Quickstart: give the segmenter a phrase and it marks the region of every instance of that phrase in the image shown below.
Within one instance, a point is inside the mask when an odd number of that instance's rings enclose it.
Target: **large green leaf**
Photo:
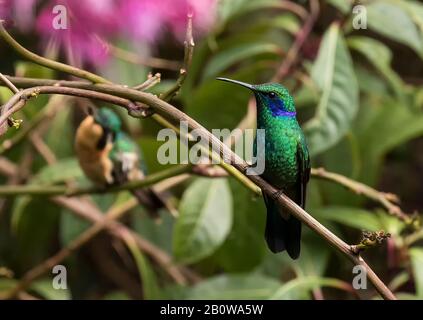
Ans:
[[[257,274],[247,274],[245,275],[223,275],[210,278],[194,287],[188,295],[187,299],[225,300],[226,299],[234,300],[245,299],[252,299],[256,300],[261,299],[269,299],[277,291],[281,284],[276,279]]]
[[[364,210],[351,207],[326,207],[319,210],[315,210],[313,213],[318,219],[322,219],[337,222],[342,224],[348,226],[362,230],[377,231],[381,229],[381,224],[378,217],[374,213]]]
[[[70,288],[64,289],[55,289],[52,284],[52,280],[50,279],[43,279],[35,282],[31,285],[30,289],[38,294],[44,298],[50,300],[70,300],[71,298],[71,293],[69,289]]]
[[[304,130],[308,140],[311,154],[315,155],[322,152],[337,143],[345,134],[349,130],[351,123],[355,116],[358,108],[358,87],[356,78],[353,70],[351,58],[344,41],[343,37],[337,24],[332,24],[324,36],[319,51],[317,59],[312,69],[312,78],[321,91],[321,98],[315,116],[305,124]]]
[[[376,1],[378,2],[373,2],[366,6],[367,10],[367,19],[369,27],[375,31],[391,39],[406,45],[413,49],[421,56],[423,56],[423,46],[422,39],[418,31],[417,27],[414,23],[412,17],[398,5],[384,1]]]
[[[311,290],[320,287],[330,287],[339,289],[344,290],[346,289],[346,283],[338,279],[333,278],[329,278],[317,277],[309,276],[311,277],[300,277],[295,279],[288,282],[282,286],[272,295],[270,299],[285,300],[289,300],[307,298],[307,293]]]
[[[214,179],[200,178],[190,185],[186,190],[182,198],[179,209],[180,215],[177,220],[174,231],[173,240],[173,248],[175,257],[180,261],[188,263],[192,263],[198,261],[214,252],[224,241],[229,233],[232,226],[233,215],[232,210],[232,199],[229,187],[225,178]]]
[[[368,37],[358,36],[348,37],[348,43],[350,47],[356,50],[362,54],[373,64],[377,71],[381,73],[386,79],[389,83],[396,94],[399,98],[403,99],[404,84],[402,80],[395,71],[391,68],[392,54],[389,48],[381,42]]]
[[[50,127],[46,135],[45,143],[49,146],[51,150],[58,158],[69,157],[74,156],[74,134],[72,126],[71,116],[72,108],[69,106],[65,106],[58,111],[50,123]]]
[[[377,98],[367,101],[363,109],[360,113],[359,120],[356,125],[356,129],[362,166],[360,180],[365,183],[373,184],[377,176],[380,161],[386,153],[414,138],[421,136],[423,133],[423,115],[420,111],[416,112],[411,111],[407,106],[401,104],[397,101],[384,98]]]
[[[421,248],[413,248],[411,249],[410,250],[410,254],[415,284],[417,297],[418,296],[421,300],[423,297],[423,249]]]
[[[351,10],[351,5],[352,5],[351,1],[347,0],[327,0],[328,3],[335,7],[344,14],[346,14],[350,12]]]
[[[80,167],[77,159],[72,157],[72,158],[59,159],[56,163],[43,167],[34,177],[31,181],[32,184],[41,184],[45,185],[49,184],[53,184],[77,178],[84,178],[83,173]]]
[[[264,239],[265,207],[262,199],[253,199],[250,191],[238,182],[231,179],[230,185],[234,202],[234,218],[233,227],[229,235],[224,243],[218,250],[215,257],[220,266],[222,266],[226,272],[245,272],[250,271],[255,267],[261,263],[267,250]]]
[[[262,43],[252,42],[233,46],[213,56],[212,58],[205,68],[203,75],[203,79],[211,78],[216,76],[223,72],[229,67],[234,64],[238,62],[257,55],[262,54],[269,53],[276,54],[281,51],[277,45],[269,43]]]
[[[137,266],[137,268],[141,278],[143,291],[143,296],[146,300],[159,299],[160,295],[159,284],[158,286],[157,278],[150,263],[139,248],[135,240],[130,234],[125,237],[125,242],[133,257]]]

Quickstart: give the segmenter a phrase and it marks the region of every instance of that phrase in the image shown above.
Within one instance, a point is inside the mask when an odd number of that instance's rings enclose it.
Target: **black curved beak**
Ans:
[[[218,80],[233,83],[247,88],[254,91],[255,89],[254,85],[253,85],[243,82],[236,80],[220,77],[219,77],[215,79],[217,79]]]

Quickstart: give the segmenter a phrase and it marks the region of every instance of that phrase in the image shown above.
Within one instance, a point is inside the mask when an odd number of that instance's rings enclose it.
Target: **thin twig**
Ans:
[[[9,117],[24,107],[27,101],[31,98],[37,97],[40,94],[56,94],[69,95],[106,101],[123,107],[127,109],[128,113],[134,112],[134,110],[138,110],[138,108],[135,104],[128,100],[111,95],[92,91],[83,89],[62,87],[60,86],[40,86],[19,91],[5,104],[1,108],[2,114],[0,117],[0,126],[6,122]]]
[[[6,77],[0,72],[0,80],[2,80],[7,87],[9,87],[10,90],[14,93],[15,93],[19,92],[19,88],[18,90],[15,85]]]
[[[387,209],[388,213],[394,216],[403,221],[408,225],[412,226],[415,228],[419,229],[419,220],[412,216],[408,215],[402,211],[400,207],[394,204],[394,202],[398,203],[399,201],[398,197],[394,194],[381,192],[369,186],[336,173],[326,171],[324,168],[313,168],[311,171],[311,175],[317,178],[335,182],[349,189],[357,194],[362,195],[379,203]]]
[[[294,63],[298,56],[301,48],[305,42],[309,35],[318,16],[319,12],[319,0],[310,0],[310,13],[307,18],[301,30],[297,34],[294,42],[287,54],[286,57],[280,66],[273,79],[273,81],[278,82],[282,80],[289,72],[291,67]]]
[[[135,53],[126,50],[118,47],[110,43],[104,43],[108,49],[110,53],[119,59],[135,64],[143,65],[149,67],[159,69],[173,70],[174,71],[180,69],[181,65],[178,61],[174,61],[170,60],[153,57],[141,57]]]
[[[159,83],[160,83],[161,79],[161,74],[159,73],[157,73],[153,75],[150,73],[148,76],[147,80],[142,83],[138,85],[133,87],[133,89],[141,91],[145,91],[149,89]]]
[[[188,165],[177,165],[170,168],[147,176],[142,180],[134,180],[121,185],[104,188],[94,186],[82,187],[71,187],[60,185],[28,185],[0,186],[0,196],[4,197],[7,196],[25,195],[40,196],[49,196],[47,197],[62,195],[69,197],[72,197],[89,194],[99,194],[107,192],[119,192],[125,190],[133,190],[149,186],[167,178],[187,172],[190,172],[192,166]]]
[[[60,101],[56,101],[59,100],[53,96],[49,101],[47,105],[29,121],[25,121],[25,123],[19,131],[10,138],[3,141],[0,145],[0,154],[4,153],[16,145],[24,139],[27,135],[31,131],[39,126],[39,125],[48,121],[53,117],[56,112],[57,108],[62,105],[58,103],[65,103],[63,96],[57,96]]]
[[[51,60],[40,56],[28,50],[15,41],[11,35],[6,31],[3,25],[3,21],[0,20],[0,36],[14,49],[23,56],[34,62],[38,64],[52,69],[59,70],[63,71],[74,76],[92,81],[94,83],[112,83],[106,79],[102,77],[87,71],[62,63]]]
[[[175,95],[177,95],[183,84],[185,80],[192,61],[193,52],[195,45],[193,37],[192,22],[193,14],[188,12],[187,18],[187,22],[186,37],[184,43],[184,66],[180,69],[180,73],[178,78],[174,86],[160,96],[160,98],[166,101],[170,101]]]

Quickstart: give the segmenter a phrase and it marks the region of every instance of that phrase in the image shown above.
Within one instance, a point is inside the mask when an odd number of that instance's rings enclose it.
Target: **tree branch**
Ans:
[[[183,84],[185,80],[188,73],[189,68],[191,64],[195,43],[194,43],[192,27],[192,22],[193,14],[188,12],[187,18],[187,22],[186,37],[184,43],[184,66],[180,69],[180,73],[178,78],[174,86],[172,87],[166,92],[161,95],[160,98],[166,101],[170,101],[175,95],[177,95]]]
[[[289,72],[291,67],[294,63],[298,56],[301,48],[305,42],[309,35],[315,23],[319,13],[319,0],[310,0],[310,12],[301,30],[297,34],[295,40],[293,44],[290,48],[284,60],[278,69],[272,81],[278,82],[282,80]]]
[[[15,41],[13,37],[6,31],[3,25],[3,21],[0,19],[0,36],[14,49],[21,55],[38,64],[49,68],[67,73],[75,76],[81,78],[89,80],[95,83],[112,83],[106,79],[102,77],[87,71],[62,63],[51,60],[40,56],[28,50]]]
[[[348,178],[342,175],[335,173],[326,171],[324,168],[312,168],[311,173],[312,176],[317,178],[335,182],[349,189],[357,194],[362,195],[381,204],[381,205],[387,209],[388,213],[396,217],[416,229],[420,229],[420,224],[418,218],[408,215],[401,210],[402,209],[393,203],[396,202],[400,202],[397,196],[391,193],[387,193],[381,192],[362,183]]]

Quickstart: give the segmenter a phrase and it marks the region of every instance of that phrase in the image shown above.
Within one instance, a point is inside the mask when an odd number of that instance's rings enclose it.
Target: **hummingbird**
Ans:
[[[262,177],[268,182],[280,190],[301,207],[305,209],[306,188],[310,175],[310,159],[307,144],[301,128],[297,120],[294,99],[285,87],[277,83],[270,83],[254,85],[226,78],[216,78],[220,80],[240,85],[249,89],[254,93],[257,107],[257,129],[264,129],[264,134],[262,138],[256,137],[254,143],[254,153],[258,159],[264,159],[265,168]],[[263,194],[267,212],[265,231],[265,237],[268,247],[274,254],[286,250],[292,259],[298,259],[300,252],[301,228],[301,222],[276,203],[274,199],[265,194]],[[264,146],[263,150],[264,154],[257,154],[257,143]]]
[[[122,124],[120,118],[111,109],[105,108],[98,109],[88,108],[88,114],[78,127],[76,131],[75,144],[75,148],[78,160],[81,167],[86,176],[96,185],[104,187],[114,185],[119,185],[129,181],[137,180],[141,180],[145,177],[146,169],[141,152],[137,145],[126,133],[122,131]],[[150,216],[154,218],[158,218],[158,209],[163,207],[163,201],[151,188],[144,188],[131,191],[138,200],[141,205],[145,206]]]

